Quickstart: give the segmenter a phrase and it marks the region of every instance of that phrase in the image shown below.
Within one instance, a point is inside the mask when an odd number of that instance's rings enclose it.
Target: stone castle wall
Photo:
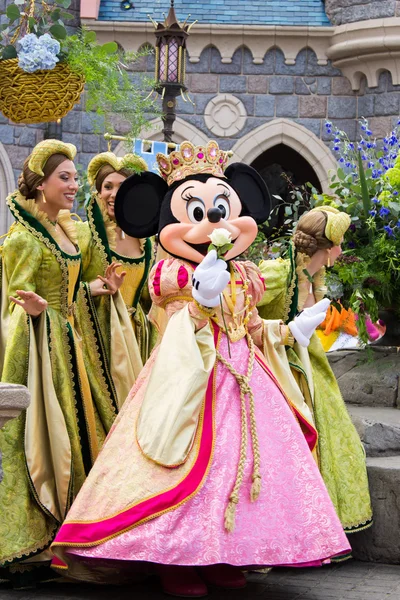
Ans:
[[[383,138],[397,121],[399,116],[400,86],[393,86],[390,74],[386,72],[381,74],[378,87],[369,89],[364,82],[358,92],[353,91],[348,80],[328,61],[327,66],[319,65],[315,53],[307,47],[299,52],[294,65],[286,65],[282,51],[274,47],[266,53],[262,64],[254,64],[249,50],[245,46],[237,49],[230,64],[222,63],[218,48],[208,47],[202,53],[198,63],[187,62],[187,83],[191,97],[195,105],[178,98],[177,115],[220,143],[224,149],[229,149],[244,136],[261,125],[277,118],[286,118],[302,125],[327,144],[324,122],[328,119],[347,132],[350,140],[356,139],[359,118],[364,117],[370,119],[371,129],[378,138]],[[81,106],[77,106],[62,121],[62,140],[76,144],[78,151],[77,162],[85,167],[94,154],[107,149],[107,145],[102,136],[94,132],[91,115],[83,111]],[[0,114],[0,139],[12,163],[16,180],[25,159],[32,149],[48,132],[47,124],[20,126],[11,123]],[[335,0],[334,4],[342,10],[359,6],[371,8],[377,3],[345,0]],[[225,130],[217,127],[220,104],[225,102],[233,109],[224,112]],[[153,60],[150,56],[145,62],[135,68],[153,75],[154,69]],[[124,134],[127,126],[123,121],[116,119],[117,133]],[[79,0],[74,0],[71,9],[79,18]],[[141,75],[138,71],[131,75],[139,81]],[[4,10],[5,0],[0,0],[0,9]],[[326,0],[326,7],[330,11],[330,1]],[[388,2],[381,0],[381,5]]]
[[[341,25],[347,23],[372,19],[400,16],[400,1],[396,0],[325,0],[325,10],[332,24],[337,25]]]

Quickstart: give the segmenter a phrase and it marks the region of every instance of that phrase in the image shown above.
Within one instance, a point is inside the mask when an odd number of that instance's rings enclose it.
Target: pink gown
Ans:
[[[57,536],[52,548],[55,555],[53,566],[79,579],[105,581],[132,569],[133,563],[155,563],[181,565],[206,565],[224,563],[239,566],[290,565],[294,566],[319,565],[333,556],[348,553],[350,548],[310,450],[316,444],[316,432],[310,424],[303,422],[281,390],[257,348],[250,385],[255,399],[255,417],[260,456],[261,491],[257,500],[252,502],[250,496],[253,455],[252,445],[248,441],[242,484],[236,509],[235,528],[229,533],[224,526],[224,515],[237,474],[241,441],[240,393],[237,380],[219,360],[210,377],[205,395],[202,417],[193,446],[185,463],[173,469],[158,465],[143,455],[136,440],[136,421],[157,354],[155,349],[119,414],[98,458]],[[208,321],[191,300],[192,266],[175,258],[157,263],[149,277],[149,286],[153,302],[164,307],[169,317],[189,303],[189,312],[199,330]],[[235,263],[236,291],[236,308],[239,312],[244,306],[243,281],[248,280],[252,312],[247,328],[256,345],[261,347],[265,326],[255,307],[263,295],[264,283],[257,269],[251,262]],[[227,337],[222,328],[213,323],[215,343],[219,352],[239,373],[246,374],[249,350],[246,337],[231,343],[229,357]],[[179,385],[179,373],[171,372],[171,386]],[[226,323],[230,318],[228,307],[224,304]],[[250,422],[249,406],[247,402],[247,417]]]

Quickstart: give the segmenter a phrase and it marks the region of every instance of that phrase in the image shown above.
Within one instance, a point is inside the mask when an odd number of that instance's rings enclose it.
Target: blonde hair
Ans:
[[[298,223],[295,232],[293,236],[293,240],[295,247],[298,252],[303,253],[311,257],[320,249],[329,249],[333,247],[334,243],[326,237],[325,232],[327,221],[327,214],[322,210],[312,210],[307,213],[303,214]]]

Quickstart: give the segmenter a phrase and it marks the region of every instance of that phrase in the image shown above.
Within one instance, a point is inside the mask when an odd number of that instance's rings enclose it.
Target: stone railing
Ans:
[[[0,383],[0,429],[5,425],[7,421],[16,417],[29,406],[30,400],[30,395],[29,391],[25,386],[21,385],[2,383]]]
[[[18,417],[23,410],[27,409],[30,403],[30,395],[29,391],[25,386],[21,385],[2,383],[0,383],[0,429],[11,419]],[[1,452],[0,454],[0,483],[3,477],[1,459]]]

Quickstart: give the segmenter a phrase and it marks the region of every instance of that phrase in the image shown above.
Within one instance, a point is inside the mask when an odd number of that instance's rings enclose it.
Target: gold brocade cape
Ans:
[[[86,282],[84,286],[87,314],[91,321],[96,337],[99,341],[101,364],[94,364],[93,353],[89,347],[85,353],[87,360],[87,368],[92,378],[99,379],[100,368],[106,376],[116,410],[121,407],[150,352],[150,339],[148,322],[141,304],[147,289],[147,278],[152,256],[152,248],[150,238],[142,241],[143,255],[138,258],[124,257],[116,253],[116,225],[101,208],[94,194],[87,206],[88,222],[76,224],[79,245],[82,253],[82,279]],[[115,260],[123,264],[119,270],[127,272],[121,290],[112,296],[101,296],[91,299],[88,283],[96,278],[99,274],[104,275],[106,268]]]
[[[61,249],[56,228],[36,206],[34,200],[27,200],[16,191],[6,200],[16,221],[11,228],[1,250],[0,361],[1,381],[27,385],[31,394],[31,405],[18,418],[10,421],[0,431],[0,448],[4,478],[0,485],[0,578],[7,577],[10,572],[26,570],[31,567],[13,564],[37,555],[36,562],[48,560],[49,556],[43,552],[50,544],[93,463],[106,434],[98,410],[93,401],[82,354],[81,331],[87,332],[86,323],[77,319],[77,305],[80,301],[82,292],[80,281],[81,257],[76,244],[75,226],[68,211],[61,211],[58,224],[77,248],[77,254],[69,255]],[[48,301],[48,307],[40,316],[34,319],[27,315],[23,308],[9,301],[9,295],[17,296],[18,289],[34,291]]]
[[[298,398],[299,390],[304,401],[310,411],[318,433],[318,442],[317,453],[320,470],[337,513],[346,532],[355,532],[370,526],[372,522],[372,516],[364,449],[346,408],[336,380],[317,335],[313,334],[308,348],[302,348],[296,342],[293,348],[285,348],[292,373],[285,383],[280,367],[273,360],[269,363],[291,399],[292,397],[286,386],[295,380],[298,388],[294,398]],[[259,314],[266,319],[282,319],[286,324],[303,308],[309,288],[300,284],[307,281],[307,276],[304,272],[309,258],[301,254],[295,255],[292,249],[288,260],[281,259],[261,261],[259,267],[265,280],[266,291],[258,307]],[[313,291],[317,301],[323,298],[326,292],[324,281],[325,270],[321,269],[313,278]]]

